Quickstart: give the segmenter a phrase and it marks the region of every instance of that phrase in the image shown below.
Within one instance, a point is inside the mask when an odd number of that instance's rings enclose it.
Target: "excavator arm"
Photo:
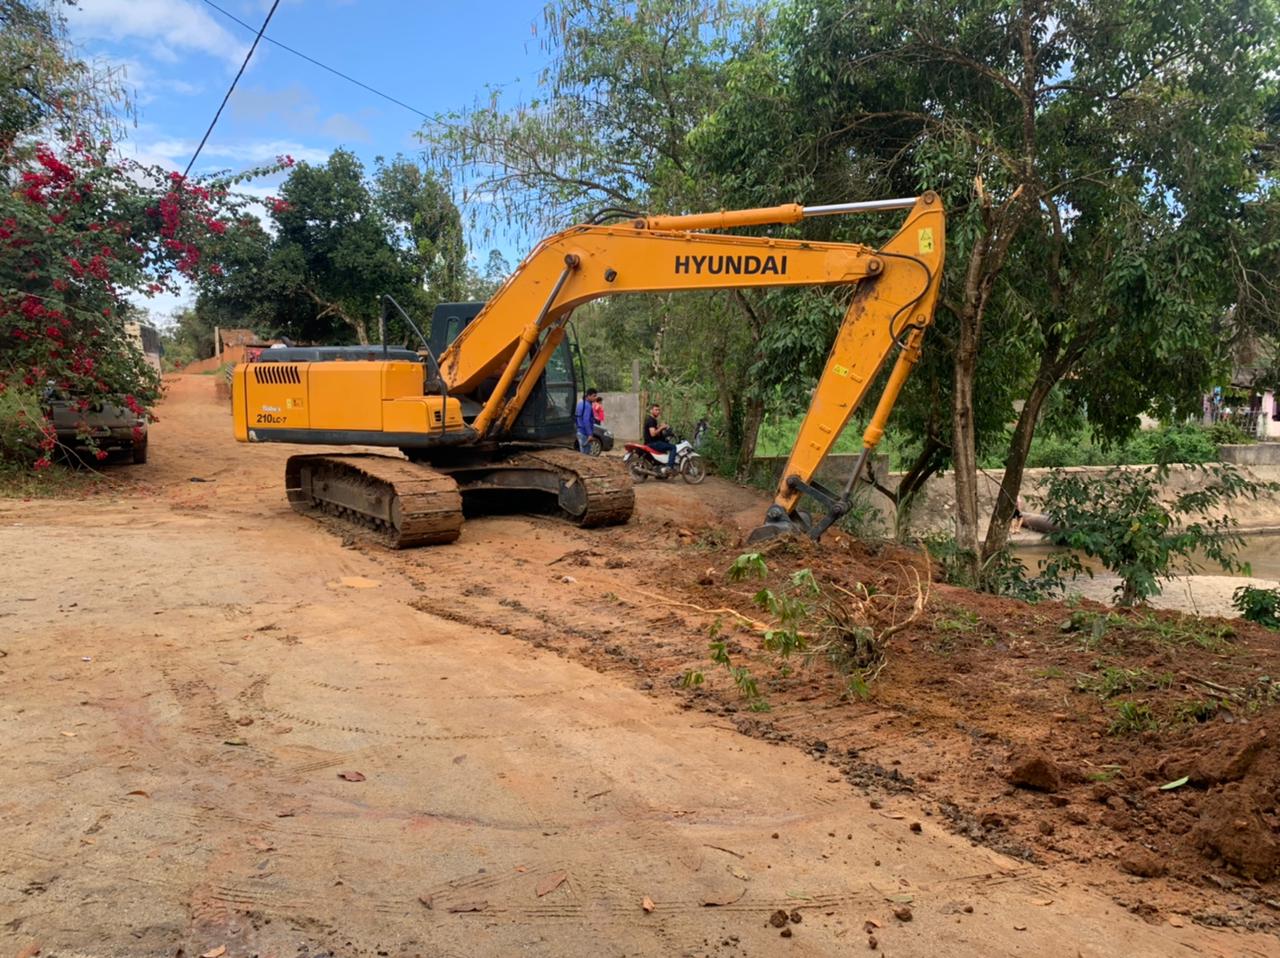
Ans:
[[[542,241],[439,360],[441,373],[450,393],[470,393],[496,376],[496,383],[471,425],[478,438],[501,438],[516,419],[563,336],[565,324],[574,307],[596,298],[627,293],[817,285],[856,285],[852,298],[762,527],[752,537],[800,529],[816,537],[849,510],[850,494],[920,353],[921,340],[934,315],[944,257],[945,217],[940,199],[931,192],[915,198],[813,207],[791,205],[755,210],[640,218],[622,225],[579,225]],[[712,233],[708,230],[798,222],[805,217],[909,209],[901,229],[878,250],[859,245]],[[842,491],[827,490],[814,476],[886,360],[897,349],[898,356],[863,436],[863,453]],[[808,523],[796,509],[802,494],[822,503],[826,514],[815,524]],[[543,304],[531,318],[529,303]]]

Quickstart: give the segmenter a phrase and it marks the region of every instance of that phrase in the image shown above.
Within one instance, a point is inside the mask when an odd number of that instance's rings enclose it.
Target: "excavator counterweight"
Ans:
[[[809,207],[799,205],[676,216],[643,216],[619,223],[578,225],[542,240],[486,304],[448,304],[437,309],[427,336],[401,311],[423,348],[368,347],[274,348],[235,370],[232,396],[237,440],[398,448],[408,460],[379,454],[305,455],[290,459],[285,477],[289,499],[300,512],[335,517],[368,530],[393,547],[449,542],[461,534],[464,510],[521,505],[553,510],[586,527],[627,522],[635,497],[621,463],[571,452],[578,392],[566,332],[572,309],[595,298],[629,293],[851,285],[854,293],[759,535],[798,530],[816,537],[849,510],[850,493],[918,356],[924,331],[932,321],[943,260],[945,217],[937,195]],[[727,229],[796,223],[807,217],[908,209],[899,232],[882,247],[714,232]],[[899,355],[863,438],[864,454],[842,492],[822,487],[814,474],[894,349]],[[796,506],[805,494],[825,508],[813,523]]]

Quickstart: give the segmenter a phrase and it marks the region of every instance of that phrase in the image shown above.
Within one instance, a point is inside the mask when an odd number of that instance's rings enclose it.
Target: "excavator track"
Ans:
[[[632,481],[621,461],[603,457],[591,457],[569,449],[543,449],[516,455],[502,463],[508,466],[542,469],[557,475],[561,482],[560,504],[568,519],[585,528],[623,524],[629,521],[634,509],[634,490]]]
[[[357,454],[303,455],[289,457],[286,468],[286,491],[293,508],[304,515],[334,518],[372,535],[381,543],[395,549],[450,543],[459,537],[463,521],[461,494],[454,479],[427,466],[385,456]]]

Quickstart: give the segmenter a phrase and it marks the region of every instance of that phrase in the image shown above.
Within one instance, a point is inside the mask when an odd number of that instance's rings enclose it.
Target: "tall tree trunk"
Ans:
[[[1004,473],[993,509],[982,554],[984,561],[1003,549],[1008,540],[1010,522],[1014,513],[1025,470],[1025,465],[1041,410],[1059,377],[1055,358],[1044,357],[1017,421],[1010,442]]]
[[[745,405],[742,428],[742,436],[735,466],[735,473],[740,478],[744,478],[749,474],[764,413],[764,400],[757,398],[750,398]]]
[[[977,366],[978,324],[970,315],[962,315],[954,367],[953,426],[953,455],[956,508],[955,535],[958,557],[966,572],[966,576],[973,585],[977,586],[980,568],[977,481],[976,426],[974,418],[973,392]]]
[[[977,424],[975,419],[973,398],[984,314],[1011,243],[1031,207],[1023,186],[1019,185],[1005,202],[996,210],[980,176],[974,182],[975,194],[983,224],[966,266],[962,306],[957,313],[958,325],[954,373],[952,461],[955,469],[956,518],[956,548],[966,576],[974,587],[980,587],[981,557],[979,535],[978,500]]]

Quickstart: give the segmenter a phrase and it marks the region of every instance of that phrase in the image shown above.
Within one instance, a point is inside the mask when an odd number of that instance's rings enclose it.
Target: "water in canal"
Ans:
[[[1249,563],[1253,577],[1280,582],[1280,534],[1245,535],[1245,544],[1239,555],[1240,559]],[[1014,552],[1029,570],[1036,571],[1040,560],[1057,550],[1048,544],[1034,543],[1015,547]],[[1203,560],[1197,572],[1204,575],[1229,575],[1212,561]],[[1082,556],[1082,562],[1088,567],[1092,567],[1096,573],[1104,571],[1097,562]]]

